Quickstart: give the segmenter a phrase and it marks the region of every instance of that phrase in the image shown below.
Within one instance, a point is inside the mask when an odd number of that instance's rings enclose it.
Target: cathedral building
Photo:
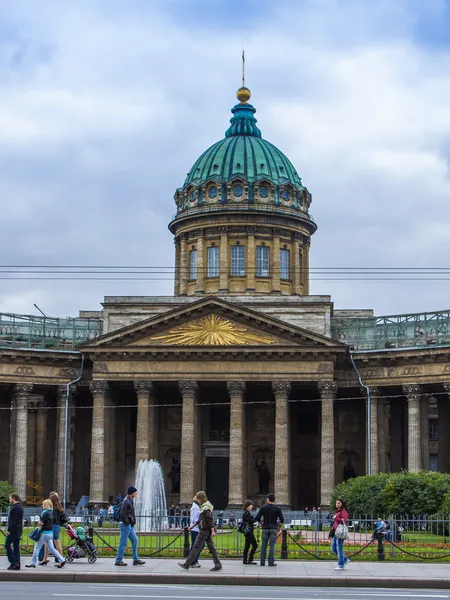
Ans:
[[[169,504],[189,504],[197,489],[204,489],[217,508],[240,506],[247,496],[259,505],[268,491],[274,491],[279,504],[301,508],[314,505],[328,506],[335,483],[366,473],[429,469],[449,472],[450,380],[450,311],[378,317],[370,310],[335,309],[331,297],[309,295],[310,241],[317,227],[310,213],[311,195],[290,160],[261,134],[247,87],[240,88],[225,137],[206,150],[194,163],[181,187],[175,191],[176,214],[168,225],[175,244],[174,296],[167,297],[104,297],[103,311],[83,311],[71,320],[11,314],[0,314],[0,480],[9,480],[31,504],[51,489],[66,490],[68,500],[77,502],[83,494],[96,503],[123,491],[134,481],[137,463],[143,459],[157,459],[163,467]]]

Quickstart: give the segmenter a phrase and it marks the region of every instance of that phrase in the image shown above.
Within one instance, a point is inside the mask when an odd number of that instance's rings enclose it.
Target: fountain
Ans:
[[[137,519],[136,530],[140,532],[146,532],[164,529],[168,529],[167,507],[163,472],[161,466],[158,461],[152,460],[141,460],[138,466],[136,478],[137,497],[135,503],[135,508]]]

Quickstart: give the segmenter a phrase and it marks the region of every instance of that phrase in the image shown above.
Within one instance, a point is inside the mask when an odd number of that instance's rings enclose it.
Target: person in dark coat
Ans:
[[[5,547],[8,559],[10,563],[8,570],[20,570],[21,566],[20,561],[20,541],[23,529],[23,508],[20,503],[20,498],[18,494],[14,493],[10,495],[9,499],[11,507],[8,517],[7,529],[5,543]]]
[[[116,566],[128,566],[123,560],[126,547],[129,539],[131,540],[133,556],[133,565],[141,565],[145,564],[145,561],[140,560],[137,551],[138,543],[138,539],[134,529],[136,522],[135,510],[133,502],[137,494],[137,489],[133,486],[128,486],[127,495],[121,504],[120,515],[120,539],[117,553],[115,563]]]
[[[256,565],[257,563],[253,561],[254,555],[257,549],[257,544],[254,533],[254,520],[250,512],[253,510],[253,504],[251,500],[247,500],[244,502],[243,509],[244,511],[242,516],[242,520],[246,527],[244,535],[245,537],[245,542],[243,560],[243,564]],[[248,553],[251,546],[250,555]]]

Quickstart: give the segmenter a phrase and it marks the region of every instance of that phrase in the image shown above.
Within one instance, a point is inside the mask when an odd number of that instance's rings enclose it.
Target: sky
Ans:
[[[225,135],[240,79],[242,45],[246,50],[247,79],[261,132],[290,158],[313,197],[311,211],[319,228],[311,244],[311,268],[347,267],[420,268],[450,267],[450,2],[446,0],[113,0],[0,0],[0,265],[89,265],[162,267],[161,281],[67,281],[0,279],[0,312],[36,314],[34,303],[51,316],[76,316],[79,310],[100,310],[104,295],[172,295],[174,247],[167,225],[175,211],[173,196],[199,154]],[[331,295],[335,308],[373,308],[378,315],[450,309],[449,281],[331,281],[312,279],[310,293]]]

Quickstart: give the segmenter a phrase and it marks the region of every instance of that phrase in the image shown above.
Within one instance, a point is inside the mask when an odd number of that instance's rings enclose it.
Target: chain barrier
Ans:
[[[450,553],[445,554],[443,555],[425,556],[418,554],[413,553],[397,545],[397,544],[390,540],[385,540],[387,541],[394,547],[400,551],[401,552],[411,556],[425,560],[432,560],[441,559],[445,558],[450,557]]]
[[[320,560],[328,560],[324,557],[311,551],[306,548],[301,544],[299,544],[297,540],[288,532],[287,534],[294,543],[297,546],[304,552]],[[352,558],[360,554],[365,550],[376,541],[372,538],[366,545],[356,552],[349,555],[345,555],[349,558]]]
[[[147,555],[146,553],[145,558],[153,556],[160,553],[168,548],[181,537],[184,533],[182,530],[169,544]],[[116,552],[117,552],[118,548],[116,548],[110,545],[98,532],[94,530],[94,535],[95,535],[110,549]],[[139,549],[142,550],[142,548]]]

